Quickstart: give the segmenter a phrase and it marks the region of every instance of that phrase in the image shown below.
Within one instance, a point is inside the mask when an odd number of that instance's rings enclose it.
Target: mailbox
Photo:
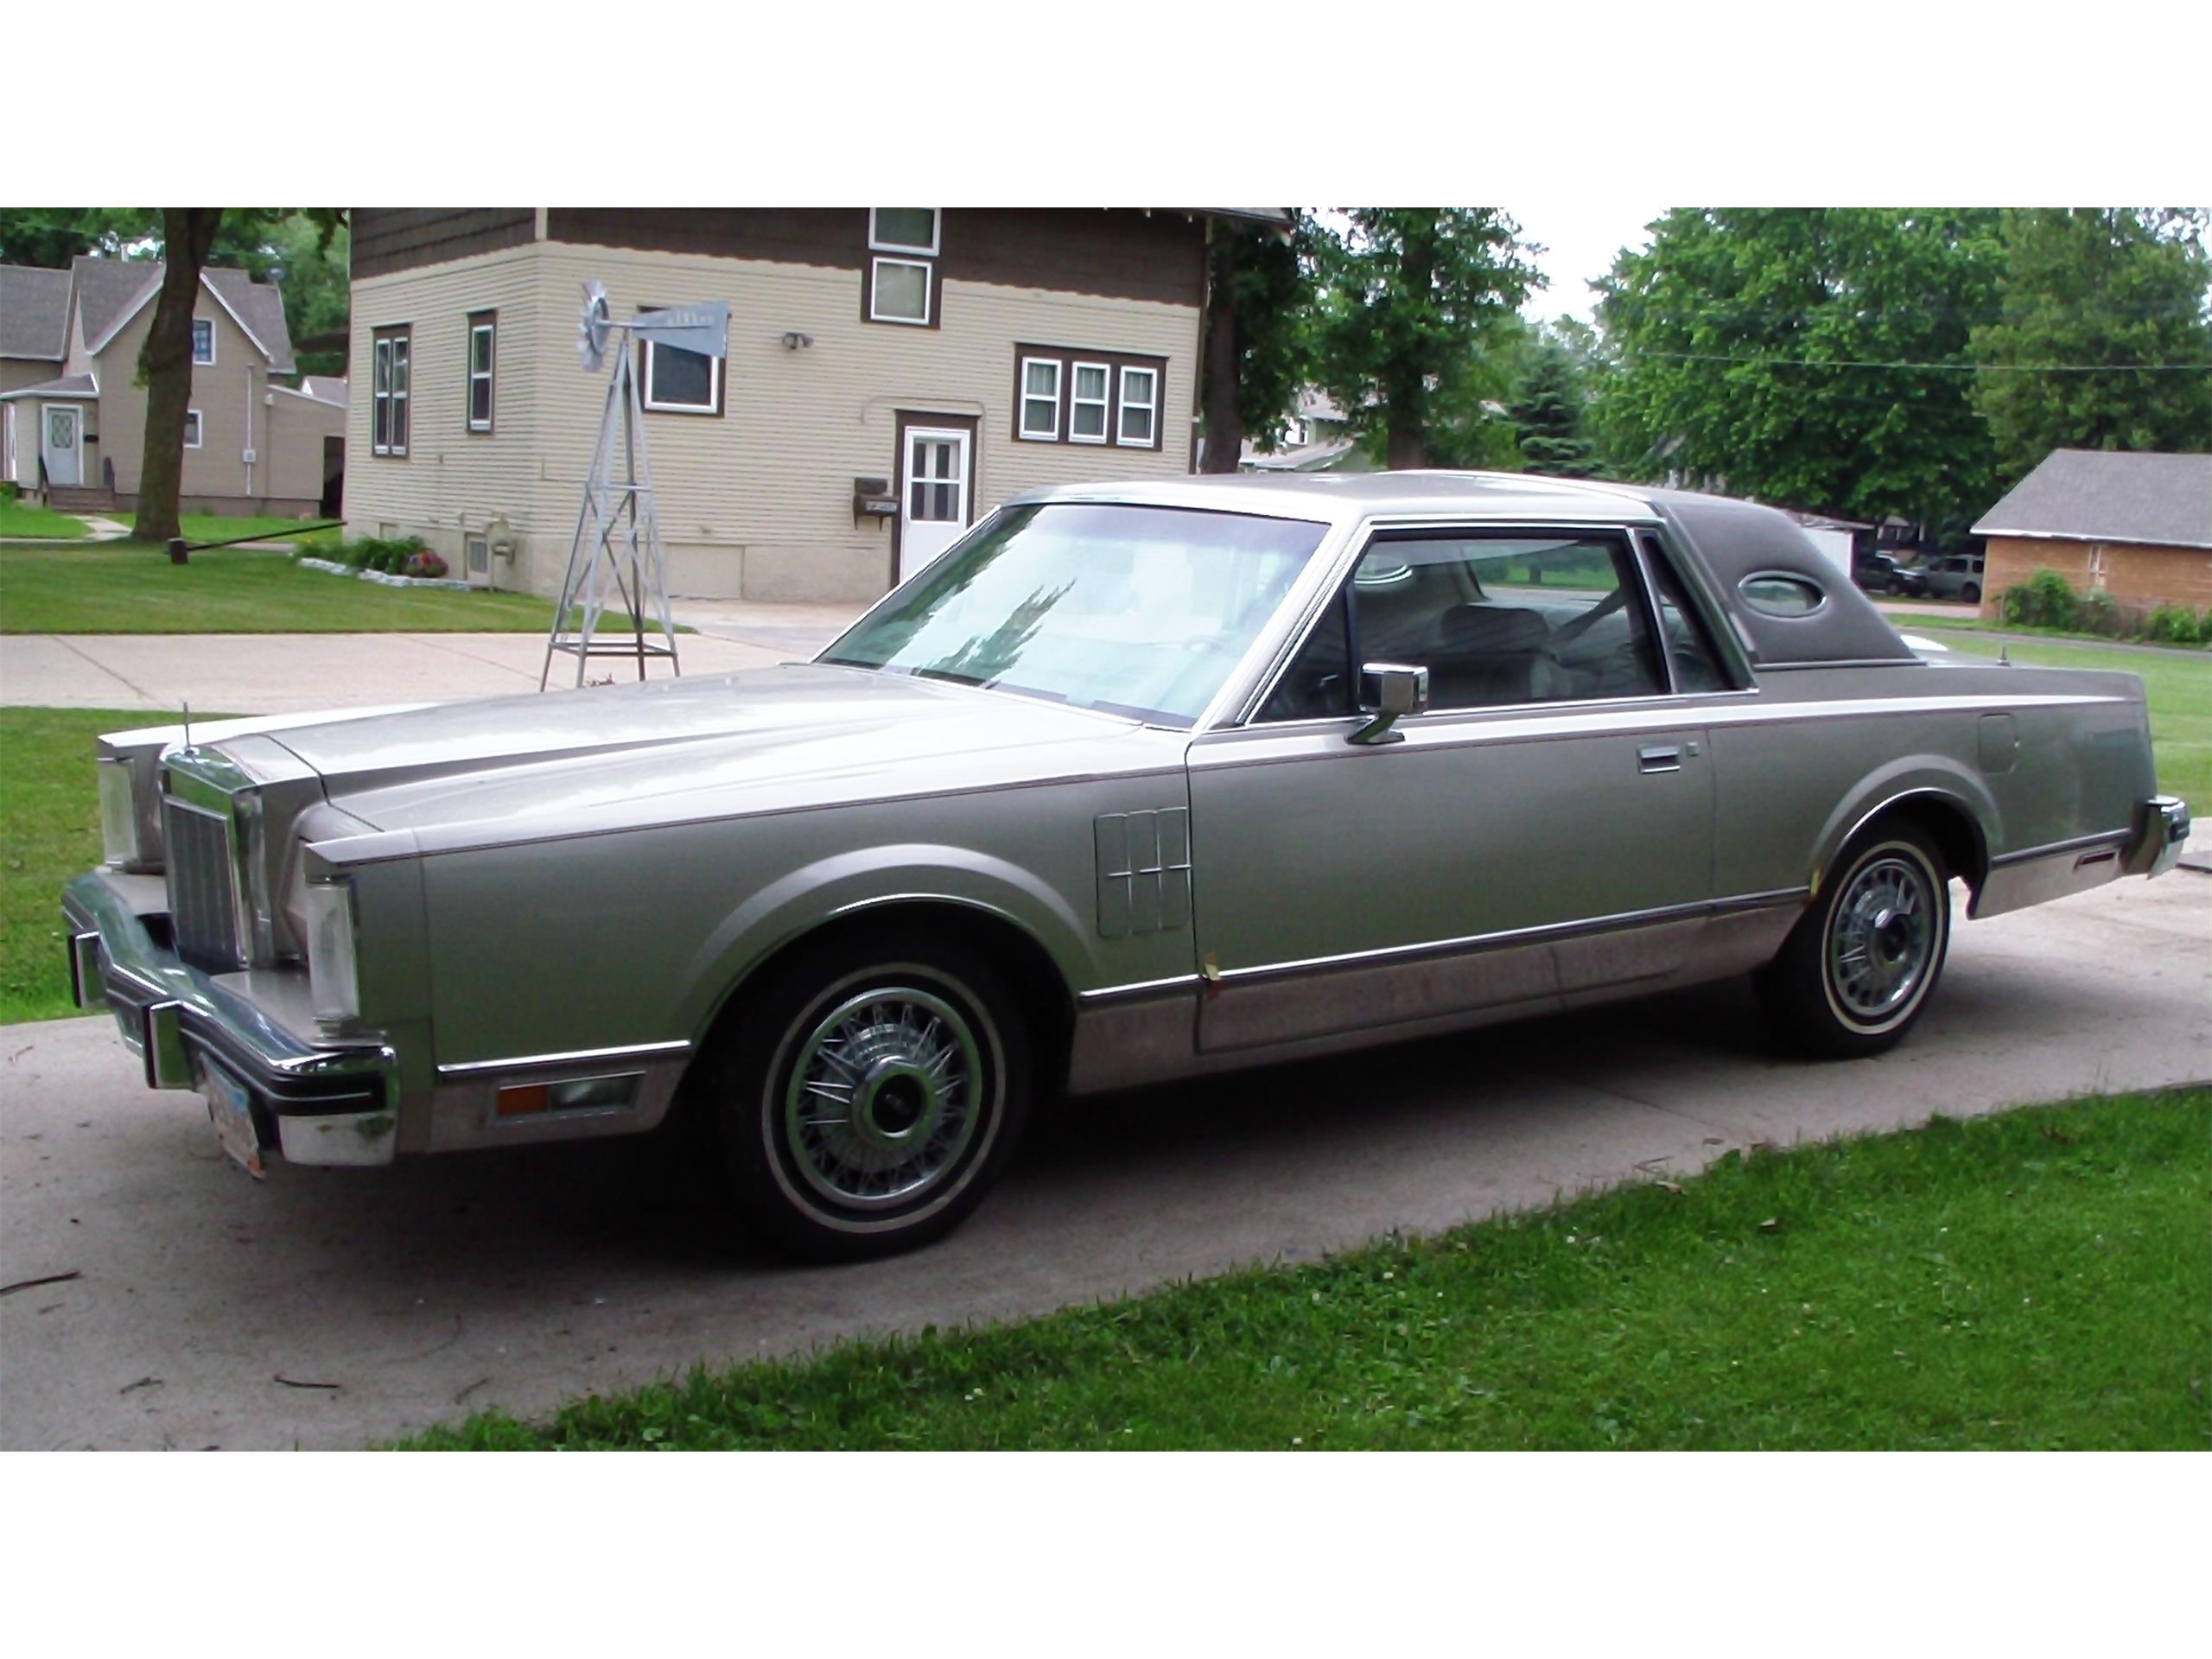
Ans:
[[[854,480],[853,512],[855,524],[866,520],[895,518],[899,510],[897,499],[887,479],[878,477],[855,477]]]

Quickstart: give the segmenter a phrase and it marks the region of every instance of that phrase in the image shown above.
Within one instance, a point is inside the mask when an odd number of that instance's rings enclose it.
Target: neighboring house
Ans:
[[[1238,463],[1241,472],[1308,472],[1329,470],[1366,470],[1359,467],[1346,413],[1326,392],[1311,386],[1300,389],[1294,412],[1274,435],[1271,448],[1264,451],[1249,437],[1243,443]]]
[[[2115,601],[2141,608],[2168,602],[2201,609],[2212,607],[2212,455],[2063,450],[2055,451],[1974,526],[1974,534],[1986,537],[1983,613],[1994,617],[2005,588],[2027,581],[2037,569],[2054,569],[2077,590],[2108,592]]]
[[[67,272],[0,267],[0,416],[7,440],[0,474],[60,507],[134,511],[140,482],[146,397],[138,367],[164,270],[159,263],[79,257]],[[206,269],[194,317],[194,365],[180,493],[184,511],[251,514],[315,514],[328,497],[325,474],[342,461],[346,416],[341,381],[336,396],[305,393],[285,384],[296,372],[279,289],[233,269]]]
[[[365,382],[348,427],[347,533],[422,536],[474,582],[556,592],[569,556],[607,379],[579,366],[576,346],[583,284],[602,280],[618,322],[652,307],[720,299],[730,306],[728,359],[638,348],[659,524],[676,593],[768,599],[869,598],[941,550],[994,505],[1039,485],[1190,471],[1208,213],[1275,220],[1273,210],[721,209],[353,210],[351,370]]]

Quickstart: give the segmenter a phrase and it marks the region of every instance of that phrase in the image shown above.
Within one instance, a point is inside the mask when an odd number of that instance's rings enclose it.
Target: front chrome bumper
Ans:
[[[2139,803],[2131,835],[2122,856],[2122,868],[2126,874],[2152,877],[2165,873],[2179,858],[2190,830],[2190,814],[2187,804],[2173,796],[2156,796]]]
[[[244,975],[211,976],[185,963],[155,934],[166,929],[166,914],[133,904],[132,892],[159,893],[156,881],[95,871],[75,879],[64,892],[64,908],[73,998],[80,1007],[110,1009],[125,1046],[141,1057],[149,1088],[197,1090],[210,1062],[245,1087],[263,1148],[275,1147],[289,1162],[328,1165],[381,1165],[391,1161],[397,1148],[399,1095],[396,1055],[388,1046],[330,1046],[302,1039],[239,988]]]

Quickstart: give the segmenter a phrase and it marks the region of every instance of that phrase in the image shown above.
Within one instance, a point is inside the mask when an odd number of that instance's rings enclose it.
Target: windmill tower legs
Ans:
[[[547,688],[555,652],[569,652],[576,658],[575,684],[583,685],[586,659],[594,657],[633,657],[642,682],[648,658],[666,657],[673,672],[680,674],[669,601],[633,350],[617,352],[557,608],[549,636],[540,690]],[[629,638],[601,639],[598,626],[610,601],[619,596]],[[646,632],[647,602],[660,630],[657,638]]]

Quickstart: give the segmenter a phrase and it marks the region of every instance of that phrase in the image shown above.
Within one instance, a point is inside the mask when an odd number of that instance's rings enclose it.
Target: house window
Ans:
[[[1023,383],[1019,435],[1025,439],[1051,442],[1058,439],[1059,429],[1059,402],[1063,364],[1056,359],[1023,359]]]
[[[1101,363],[1076,362],[1072,366],[1069,440],[1075,442],[1103,443],[1108,440],[1111,378],[1110,365]]]
[[[644,408],[652,411],[714,416],[723,414],[722,360],[649,340],[641,343]]]
[[[862,315],[868,321],[935,327],[935,261],[941,251],[942,210],[932,208],[870,208],[868,222],[868,257]]]
[[[466,540],[466,569],[471,577],[488,575],[489,563],[488,537],[467,537]]]
[[[212,320],[194,318],[192,324],[193,363],[196,365],[213,365],[216,361],[214,335],[214,325]]]
[[[185,418],[183,447],[188,449],[199,449],[202,443],[202,429],[201,411],[196,409],[188,409]]]
[[[931,208],[871,208],[870,213],[870,248],[875,251],[936,256],[938,252],[938,210]]]
[[[931,318],[931,266],[926,262],[878,257],[872,261],[870,321],[927,326]]]
[[[1117,444],[1148,448],[1156,445],[1156,372],[1153,369],[1125,365],[1121,371],[1119,419],[1116,441]]]
[[[493,429],[493,397],[496,346],[496,313],[473,313],[468,320],[467,397],[467,429],[473,433],[490,433]]]
[[[1162,358],[1023,344],[1018,346],[1014,437],[1025,442],[1097,444],[1157,450],[1161,448],[1160,409],[1166,365]]]
[[[406,328],[378,329],[374,335],[372,354],[372,454],[403,458],[408,454],[410,396],[411,339]]]

